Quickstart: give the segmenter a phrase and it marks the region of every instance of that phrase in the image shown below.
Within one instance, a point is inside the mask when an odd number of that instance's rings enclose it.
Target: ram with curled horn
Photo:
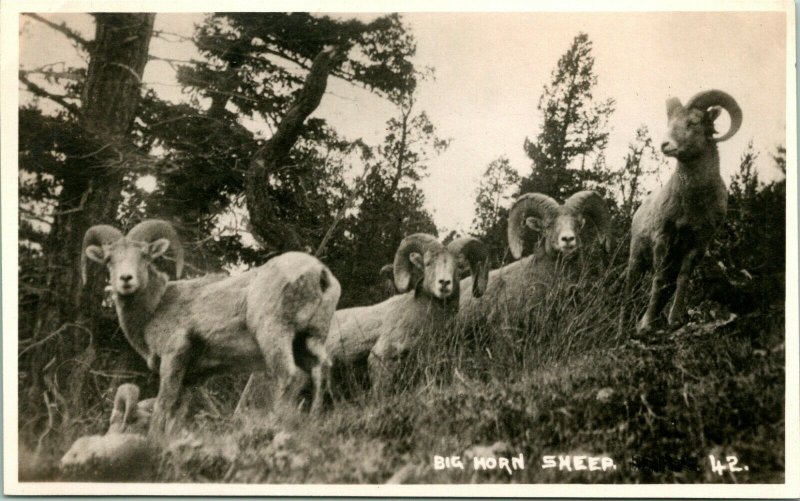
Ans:
[[[461,288],[467,290],[461,296],[459,318],[466,321],[477,313],[476,309],[497,311],[500,304],[507,305],[528,299],[536,293],[537,285],[558,277],[556,272],[583,254],[583,250],[594,244],[599,244],[607,253],[611,247],[610,218],[605,200],[595,192],[586,190],[575,193],[562,205],[549,196],[539,193],[528,193],[520,196],[515,202],[509,212],[507,233],[509,249],[516,261],[490,272],[488,277],[489,283],[482,300],[477,305],[469,291],[473,279],[469,277],[461,280]],[[538,242],[532,255],[523,258],[526,236],[529,232],[538,236]]]
[[[378,304],[339,310],[335,313],[326,346],[335,366],[351,366],[368,358],[370,378],[376,387],[389,374],[393,360],[408,349],[416,340],[416,334],[422,329],[441,324],[452,318],[458,307],[460,294],[459,263],[463,260],[468,263],[474,280],[470,287],[470,295],[480,297],[486,289],[488,277],[488,252],[486,246],[478,239],[471,237],[458,238],[446,246],[432,235],[420,233],[405,237],[397,249],[392,267],[394,282],[398,294]]]
[[[112,226],[103,224],[90,227],[84,235],[81,259],[81,272],[83,284],[87,284],[87,261],[89,257],[85,251],[90,246],[98,246],[109,256],[111,247],[115,245],[119,247],[127,246],[127,242],[146,242],[154,244],[157,240],[166,239],[167,243],[161,243],[174,254],[176,280],[181,277],[184,263],[184,253],[182,244],[173,226],[166,221],[154,219],[141,222],[132,228],[126,236],[119,230]],[[152,249],[153,253],[152,258],[162,256],[164,252],[157,253],[157,248],[155,244]],[[126,244],[116,242],[122,239]]]
[[[296,397],[288,391],[295,376],[301,371],[309,374],[314,384],[313,410],[318,408],[329,359],[324,347],[331,319],[341,292],[339,283],[327,267],[314,257],[301,252],[288,252],[272,259],[263,265],[236,276],[212,275],[185,280],[171,280],[153,265],[153,260],[173,249],[178,275],[183,268],[183,251],[174,228],[166,221],[148,220],[134,227],[126,236],[108,225],[94,226],[86,232],[84,253],[89,259],[105,265],[110,271],[112,295],[121,327],[131,345],[160,376],[160,387],[156,398],[153,422],[161,428],[174,413],[185,381],[198,381],[215,373],[265,371],[274,377],[272,405]]]
[[[676,98],[669,98],[666,103],[668,127],[667,135],[661,145],[661,150],[665,155],[676,159],[676,170],[661,189],[650,194],[635,213],[631,225],[631,239],[626,281],[626,297],[630,296],[631,291],[648,269],[653,272],[647,309],[637,324],[636,331],[648,331],[655,325],[674,290],[674,299],[667,318],[668,325],[674,327],[682,324],[687,288],[691,273],[704,253],[716,230],[723,222],[727,209],[727,191],[720,173],[720,160],[717,144],[732,137],[741,127],[743,119],[742,111],[732,96],[720,90],[708,90],[695,95],[684,105]],[[723,135],[715,137],[714,122],[724,108],[730,116],[730,128]],[[620,314],[620,330],[627,328],[627,305]]]

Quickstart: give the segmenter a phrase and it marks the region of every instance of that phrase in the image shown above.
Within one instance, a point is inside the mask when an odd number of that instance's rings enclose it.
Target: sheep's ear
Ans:
[[[709,108],[707,112],[709,121],[714,122],[719,116],[721,114],[722,108],[718,106],[713,106]]]
[[[525,225],[530,229],[534,231],[542,231],[544,226],[542,220],[536,217],[528,217],[525,221]]]
[[[412,252],[409,256],[409,261],[415,266],[421,270],[425,269],[424,268],[424,263],[423,258],[421,254],[416,252]]]
[[[579,224],[579,229],[583,229],[586,223],[586,219],[584,216],[580,215],[578,217],[577,215],[578,226]]]
[[[94,245],[89,245],[91,246],[87,246],[84,252],[87,257],[92,260],[99,263],[105,264],[105,254],[102,248],[98,246]]]
[[[166,238],[162,238],[148,244],[148,253],[153,260],[163,255],[168,249],[170,245],[170,241]]]

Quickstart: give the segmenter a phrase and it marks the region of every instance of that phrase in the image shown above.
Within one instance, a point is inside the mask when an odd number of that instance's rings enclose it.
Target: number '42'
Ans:
[[[712,454],[708,455],[712,471],[722,476],[726,469],[732,473],[749,470],[749,466],[737,466],[738,462],[738,457],[731,455],[726,457],[726,464],[719,460]]]

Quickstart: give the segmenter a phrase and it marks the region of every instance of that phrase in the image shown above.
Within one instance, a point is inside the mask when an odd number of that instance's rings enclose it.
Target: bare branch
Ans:
[[[24,15],[40,22],[61,33],[78,44],[83,49],[91,53],[92,49],[92,42],[83,38],[73,30],[67,27],[65,23],[57,24],[44,18],[38,14],[32,13],[24,13]]]
[[[29,80],[25,71],[19,71],[19,77],[20,81],[25,84],[28,90],[35,95],[49,99],[64,107],[71,113],[77,117],[81,115],[79,108],[75,105],[66,101],[65,96],[52,94]]]
[[[320,258],[322,255],[337,226],[344,218],[346,214],[346,211],[352,207],[357,197],[361,192],[367,175],[371,169],[370,169],[369,165],[366,165],[360,177],[357,181],[355,187],[348,198],[344,201],[333,222],[324,236],[314,254],[315,257]]]
[[[199,64],[199,61],[169,58],[157,56],[150,54],[147,58],[152,61],[158,61],[165,62],[171,66],[175,70],[177,64],[185,64],[192,65]]]
[[[33,70],[26,70],[26,75],[40,75],[46,78],[61,79],[66,79],[76,81],[81,81],[85,78],[81,74],[77,72],[63,71],[58,71],[39,69]]]
[[[153,37],[161,38],[169,42],[174,42],[178,40],[189,41],[193,41],[192,37],[173,32],[166,31],[162,30],[153,30]],[[166,37],[175,37],[176,40],[171,40]]]

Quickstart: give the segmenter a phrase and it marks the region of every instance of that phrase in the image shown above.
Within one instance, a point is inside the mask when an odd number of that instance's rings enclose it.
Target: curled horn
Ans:
[[[379,272],[379,278],[382,280],[392,280],[393,272],[393,266],[392,264],[388,264],[381,267],[381,268]]]
[[[442,244],[433,236],[425,233],[417,233],[405,237],[401,242],[395,254],[393,269],[395,286],[398,292],[402,293],[408,291],[411,286],[411,281],[413,265],[410,261],[409,257],[412,252],[423,254],[427,250],[431,248],[443,248]]]
[[[743,114],[741,109],[732,96],[722,91],[714,89],[698,93],[687,102],[686,108],[695,108],[704,111],[712,106],[719,106],[726,110],[730,116],[731,123],[729,129],[725,134],[714,139],[718,143],[726,140],[733,136],[738,130],[742,124]]]
[[[397,292],[393,278],[393,264],[388,264],[381,267],[379,272],[379,276],[382,289],[385,296],[389,297],[397,293]]]
[[[395,288],[393,277],[393,264],[388,264],[381,267],[379,272],[379,276],[381,284],[385,291],[386,295],[392,295],[397,292]]]
[[[448,244],[447,249],[456,256],[461,255],[466,259],[469,264],[473,278],[472,289],[472,295],[476,298],[481,297],[485,291],[488,284],[489,266],[489,255],[488,250],[484,243],[476,238],[472,237],[461,237]]]
[[[184,251],[180,240],[173,226],[167,221],[155,219],[141,221],[129,231],[127,236],[130,240],[151,242],[164,237],[170,241],[170,248],[175,257],[175,263],[176,279],[181,277],[184,261]]]
[[[606,203],[604,199],[594,191],[587,190],[575,193],[565,201],[565,206],[584,215],[585,218],[589,220],[596,231],[598,238],[604,245],[607,251],[610,251],[611,244],[610,237],[610,217]]]
[[[523,249],[522,226],[529,214],[534,214],[540,218],[544,219],[555,213],[558,209],[559,205],[555,200],[548,196],[540,193],[528,193],[519,197],[511,208],[508,221],[508,226],[507,231],[509,247],[513,256],[518,260],[522,255]]]
[[[122,232],[112,226],[104,224],[96,225],[89,228],[84,235],[81,252],[81,272],[82,282],[85,286],[87,282],[87,269],[88,259],[86,255],[86,248],[91,245],[99,246],[106,250],[106,247],[114,242],[123,236]]]

